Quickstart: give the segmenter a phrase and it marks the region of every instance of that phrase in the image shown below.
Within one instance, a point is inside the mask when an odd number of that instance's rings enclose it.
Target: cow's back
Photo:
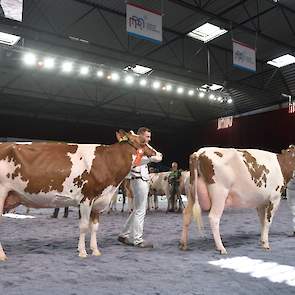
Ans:
[[[98,147],[103,149],[103,146],[92,144],[73,144],[49,142],[36,142],[34,143],[4,143],[0,145],[0,184],[5,187],[6,191],[20,199],[20,202],[28,206],[40,208],[45,207],[54,207],[75,206],[79,203],[83,196],[81,191],[85,182],[83,176],[89,174],[94,160],[96,151]]]
[[[19,189],[31,194],[36,194],[41,192],[47,192],[50,190],[55,190],[60,193],[63,189],[63,183],[70,174],[71,173],[72,163],[70,155],[75,153],[78,147],[77,145],[74,145],[62,143],[26,143],[22,144],[14,143],[5,143],[0,145],[0,172],[1,182],[10,184],[15,190]]]
[[[211,147],[198,150],[195,154],[198,160],[198,170],[208,186],[216,184],[220,185],[229,190],[230,194],[237,202],[237,206],[255,207],[257,200],[264,202],[273,194],[279,193],[284,184],[284,179],[277,159],[277,155],[273,153],[256,149],[246,149],[218,148]]]

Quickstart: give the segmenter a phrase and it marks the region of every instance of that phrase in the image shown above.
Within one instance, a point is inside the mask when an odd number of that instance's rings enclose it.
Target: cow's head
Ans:
[[[286,149],[282,150],[282,155],[283,155],[288,158],[289,158],[291,162],[293,158],[293,161],[295,161],[295,145],[288,145],[290,146]]]
[[[280,157],[280,162],[279,160],[285,178],[286,184],[292,177],[293,173],[295,169],[295,145],[291,145],[286,149],[282,150]]]
[[[127,132],[123,130],[119,130],[116,134],[117,140],[120,142],[126,142],[130,144],[136,151],[138,153],[142,154],[142,156],[148,156],[146,157],[156,156],[158,152],[152,147],[148,144],[145,141],[142,137],[136,134],[132,131]]]

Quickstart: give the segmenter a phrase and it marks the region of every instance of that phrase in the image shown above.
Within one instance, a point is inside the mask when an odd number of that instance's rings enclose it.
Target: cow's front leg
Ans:
[[[155,210],[158,210],[159,207],[158,202],[158,195],[154,195],[154,198]]]
[[[79,241],[78,245],[79,257],[83,257],[81,258],[87,257],[87,253],[85,247],[85,236],[89,229],[90,217],[92,205],[91,207],[90,202],[87,198],[87,200],[80,204],[80,211],[81,217],[79,226],[80,228],[80,234]]]
[[[91,238],[90,241],[90,247],[92,251],[92,255],[95,256],[100,256],[101,254],[97,246],[97,233],[99,225],[99,214],[95,214],[94,212],[91,212],[90,221]]]
[[[7,257],[2,247],[1,242],[0,245],[0,261],[4,261],[8,258]]]

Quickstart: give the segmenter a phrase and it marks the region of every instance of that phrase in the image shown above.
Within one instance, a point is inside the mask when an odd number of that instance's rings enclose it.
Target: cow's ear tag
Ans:
[[[136,153],[136,159],[135,157],[134,164],[135,166],[139,166],[141,162],[141,160],[143,156],[144,152],[143,153],[143,149],[138,149]]]

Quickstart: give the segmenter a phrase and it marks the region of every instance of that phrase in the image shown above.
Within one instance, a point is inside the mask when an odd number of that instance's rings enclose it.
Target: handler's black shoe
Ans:
[[[124,244],[129,245],[133,245],[132,242],[131,244],[127,237],[125,237],[119,236],[118,239],[118,241]]]
[[[150,242],[144,241],[140,242],[142,243],[134,244],[135,247],[142,248],[152,248],[154,247],[152,243]]]

